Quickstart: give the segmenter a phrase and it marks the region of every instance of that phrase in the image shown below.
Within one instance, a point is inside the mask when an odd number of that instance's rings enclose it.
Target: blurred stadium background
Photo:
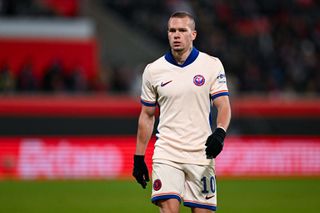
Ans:
[[[168,0],[162,1],[130,0],[0,0],[0,212],[14,213],[61,212],[157,212],[157,208],[150,204],[150,183],[147,190],[142,190],[131,177],[132,156],[134,151],[137,123],[140,107],[139,101],[140,79],[144,66],[168,51],[166,28],[168,16],[175,10],[185,10],[195,15],[197,24],[198,37],[195,43],[197,48],[220,58],[225,66],[230,88],[233,117],[224,151],[217,160],[217,167],[219,194],[219,212],[279,212],[283,213],[296,211],[312,213],[318,212],[320,207],[320,3],[316,0],[242,0]],[[147,152],[147,160],[150,170],[153,139]],[[190,212],[185,207],[181,212]]]

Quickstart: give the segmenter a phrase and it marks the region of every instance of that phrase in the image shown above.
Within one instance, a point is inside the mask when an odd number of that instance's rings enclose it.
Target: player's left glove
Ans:
[[[149,176],[148,169],[146,165],[144,160],[144,156],[142,155],[134,155],[134,162],[133,175],[139,184],[145,189],[147,184],[146,182],[149,182]]]
[[[226,135],[226,133],[222,128],[218,128],[208,137],[205,145],[207,146],[205,151],[208,159],[216,158],[221,151],[222,151],[224,144],[224,139]]]

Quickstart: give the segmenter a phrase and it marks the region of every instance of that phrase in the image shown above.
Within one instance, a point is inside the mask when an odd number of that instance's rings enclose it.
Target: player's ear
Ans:
[[[192,38],[192,40],[195,40],[197,35],[197,31],[195,30],[193,30],[191,34]]]

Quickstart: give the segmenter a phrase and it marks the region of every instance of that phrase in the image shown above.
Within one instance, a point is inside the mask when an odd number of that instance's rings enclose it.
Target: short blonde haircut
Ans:
[[[183,11],[177,11],[179,12],[175,12],[171,15],[169,21],[172,18],[185,18],[185,17],[189,18],[190,22],[190,26],[191,30],[195,30],[195,21],[193,15],[190,14],[190,13]]]

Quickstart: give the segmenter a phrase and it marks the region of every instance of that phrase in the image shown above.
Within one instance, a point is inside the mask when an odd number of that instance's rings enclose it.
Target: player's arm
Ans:
[[[146,106],[142,105],[141,113],[140,114],[138,124],[137,139],[135,155],[145,155],[145,152],[149,141],[152,135],[155,119],[155,113],[156,107],[150,106]]]
[[[149,175],[147,167],[144,160],[144,156],[147,148],[148,143],[152,135],[154,125],[155,117],[155,113],[156,107],[154,106],[146,106],[142,105],[142,107],[139,118],[138,125],[137,138],[135,155],[134,156],[134,162],[133,175],[139,184],[144,188],[146,187],[147,183],[145,183],[149,181]]]
[[[225,95],[226,96],[221,96],[214,99],[213,102],[214,105],[217,109],[217,118],[216,122],[217,128],[223,128],[226,132],[230,123],[231,117],[231,109],[230,105],[229,96]]]
[[[206,147],[207,145],[206,152],[207,158],[216,158],[218,154],[222,151],[224,144],[224,139],[226,135],[226,132],[230,123],[231,117],[231,109],[230,105],[229,96],[225,95],[227,96],[220,96],[214,99],[213,102],[214,105],[217,109],[217,118],[216,123],[217,127],[213,133],[209,136],[206,142]]]

